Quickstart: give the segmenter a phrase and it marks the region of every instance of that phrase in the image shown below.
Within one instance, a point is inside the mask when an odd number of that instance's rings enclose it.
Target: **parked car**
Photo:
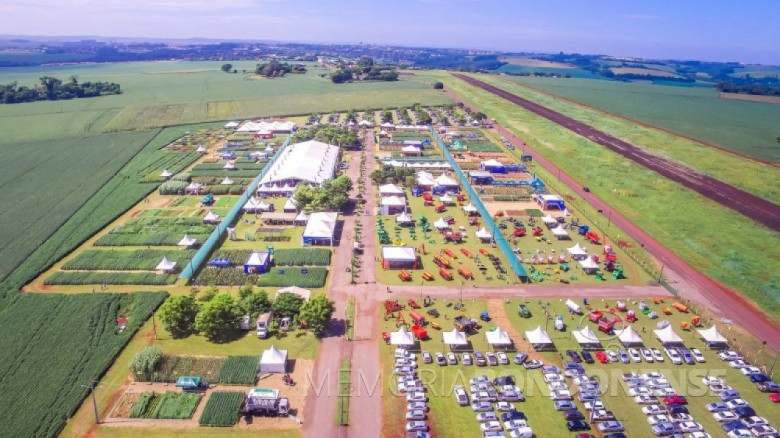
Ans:
[[[722,424],[722,427],[724,431],[729,432],[736,429],[747,429],[746,425],[741,421],[737,420],[732,420],[734,421],[729,421]]]
[[[756,385],[758,390],[762,392],[772,393],[776,393],[780,392],[780,384],[776,383],[772,381],[767,381],[769,382],[765,382],[757,383]]]
[[[413,392],[407,393],[406,397],[406,401],[409,402],[423,402],[427,401],[427,397],[425,392],[419,391],[415,391]]]
[[[740,407],[744,407],[749,406],[748,402],[742,399],[735,399],[730,401],[726,402],[726,404],[730,410],[734,411],[733,410]]]
[[[598,424],[598,430],[603,433],[604,432],[621,432],[625,429],[621,421],[606,421]]]
[[[406,412],[406,420],[425,420],[426,416],[426,415],[425,411],[421,410],[412,410]]]
[[[762,373],[754,373],[756,374],[752,374],[748,375],[749,381],[752,383],[757,383],[770,382],[771,380],[769,377]]]
[[[415,410],[419,410],[428,411],[429,409],[427,403],[423,402],[412,402],[407,404],[407,411]]]
[[[619,356],[617,352],[613,350],[606,350],[605,352],[610,362],[617,362],[620,360]]]
[[[496,410],[501,412],[505,412],[515,410],[515,406],[510,402],[506,401],[500,401],[496,403]]]
[[[582,359],[578,353],[573,350],[566,350],[566,354],[575,362],[577,363],[581,363],[582,361]]]
[[[515,429],[510,430],[509,433],[510,438],[531,438],[534,436],[532,428],[525,426],[527,427],[519,427]],[[513,145],[510,149],[514,149]]]
[[[664,403],[668,405],[676,404],[680,404],[684,405],[688,403],[687,399],[683,396],[675,395],[670,395],[663,398]]]
[[[582,358],[585,362],[589,364],[593,364],[595,362],[591,353],[585,350],[582,350],[581,353]]]
[[[461,386],[456,386],[453,391],[457,403],[461,406],[465,406],[469,404],[468,396],[467,395],[465,389]]]
[[[634,397],[634,399],[635,403],[640,404],[657,404],[659,400],[658,401],[658,397],[651,395],[639,395]]]
[[[642,408],[642,412],[646,415],[657,415],[666,413],[666,409],[663,406],[659,405],[650,405]]]
[[[487,361],[490,366],[496,366],[498,365],[498,361],[494,353],[490,352],[486,352],[485,354]]]
[[[726,361],[733,361],[742,359],[742,356],[735,352],[730,350],[725,350],[727,351],[722,351],[718,353],[718,356],[721,360]]]
[[[756,414],[755,410],[752,407],[748,406],[741,406],[734,409],[733,410],[734,413],[740,418],[745,418],[755,416]]]
[[[681,365],[683,362],[682,358],[676,349],[671,347],[669,348],[665,348],[664,351],[667,356],[673,364],[677,365]]]
[[[442,366],[446,365],[446,360],[443,354],[439,352],[437,352],[435,353],[435,357],[436,363],[440,366]]]
[[[774,403],[780,403],[780,393],[773,393],[769,394],[769,399]]]
[[[506,430],[510,430],[527,427],[527,423],[526,420],[511,420],[509,421],[505,421],[503,425]]]
[[[515,385],[515,383],[514,379],[510,376],[501,376],[494,378],[492,382],[493,384],[494,385],[501,385],[499,386],[508,385]]]
[[[622,363],[627,364],[631,361],[630,360],[629,356],[626,352],[625,350],[619,349],[617,352],[619,358]]]
[[[528,354],[523,352],[518,352],[515,356],[513,360],[513,363],[519,365],[524,364],[528,357]]]
[[[742,421],[750,428],[755,428],[753,427],[764,425],[768,425],[769,423],[765,418],[757,416],[751,416],[753,417],[748,417],[741,420]]]
[[[723,423],[731,421],[738,420],[739,418],[735,413],[728,411],[723,411],[721,412],[717,412],[713,414],[713,419],[719,423]]]
[[[501,421],[520,420],[526,420],[526,417],[524,413],[520,411],[513,410],[505,413],[501,414]]]
[[[676,423],[680,423],[688,421],[693,421],[693,419],[691,415],[687,413],[677,413],[675,414],[671,414],[670,417],[671,422]]]
[[[695,364],[696,362],[693,355],[691,353],[687,348],[678,348],[678,352],[682,357],[682,359],[686,364],[691,365]]]
[[[731,389],[727,390],[720,391],[718,395],[721,400],[725,402],[740,398],[740,394],[738,391]]]
[[[601,409],[591,412],[591,418],[595,421],[610,421],[616,419],[615,415],[610,411],[605,410]]]
[[[450,365],[457,365],[458,361],[457,362],[457,357],[454,352],[450,352],[446,354],[447,362]]]
[[[490,402],[473,402],[471,405],[472,410],[476,412],[483,412],[490,411],[492,410],[492,406]]]
[[[629,348],[628,350],[628,354],[631,360],[635,363],[640,363],[642,360],[641,356],[638,350],[634,348]]]
[[[644,348],[643,348],[639,350],[642,357],[645,361],[645,362],[652,363],[654,362],[654,358],[653,354],[650,349]]]
[[[728,432],[727,435],[728,438],[752,438],[753,436],[751,431],[747,429],[735,429],[733,430]]]
[[[419,431],[426,431],[428,430],[428,426],[426,422],[422,421],[411,421],[406,423],[406,431],[408,432]]]
[[[737,359],[739,360],[728,361],[730,362],[728,363],[731,368],[742,368],[751,366],[751,364],[741,359]]]
[[[675,431],[675,426],[671,423],[659,423],[652,426],[651,430],[654,435],[663,437],[672,435]]]
[[[431,355],[430,353],[426,351],[422,351],[421,354],[423,362],[424,363],[428,364],[432,363],[433,360]]]
[[[667,415],[651,415],[647,417],[647,421],[651,426],[654,425],[661,423],[669,423],[670,421]]]
[[[523,366],[527,369],[535,369],[540,368],[544,365],[542,361],[537,359],[532,359],[534,360],[527,361],[523,363]]]
[[[483,423],[480,426],[480,430],[484,432],[485,431],[499,431],[503,430],[501,424],[497,421],[493,421],[489,422]]]
[[[573,401],[567,400],[557,400],[559,401],[554,401],[554,406],[555,410],[560,411],[567,411],[572,409],[576,409],[576,406]]]
[[[590,425],[586,422],[582,420],[576,420],[572,421],[568,421],[566,422],[566,426],[569,431],[579,431],[590,430]]]
[[[652,354],[653,358],[656,362],[664,362],[664,358],[660,350],[656,348],[651,348],[650,350]]]
[[[594,354],[596,358],[600,363],[605,364],[609,363],[609,359],[604,351],[599,350],[594,353]]]
[[[690,351],[696,361],[696,362],[703,363],[707,361],[701,351],[695,348],[691,348]]]
[[[475,362],[477,366],[484,366],[486,365],[486,361],[484,356],[481,352],[475,351],[474,354],[475,358]]]
[[[503,365],[507,365],[510,363],[509,362],[508,358],[504,352],[499,352],[495,354],[498,360],[499,364]]]
[[[470,354],[466,352],[464,352],[463,354],[462,352],[461,363],[461,364],[466,365],[472,365],[472,359]]]
[[[579,411],[575,409],[571,409],[573,410],[568,410],[563,412],[563,416],[565,420],[569,421],[578,420],[585,420],[585,416]]]
[[[754,436],[759,437],[768,437],[777,435],[777,429],[768,425],[761,425],[750,428],[750,430]]]
[[[669,405],[667,408],[667,412],[670,414],[689,414],[688,408],[686,406],[677,404],[679,405]]]
[[[477,414],[476,415],[476,421],[479,423],[483,423],[491,421],[495,421],[499,420],[495,413],[491,412],[481,412]]]

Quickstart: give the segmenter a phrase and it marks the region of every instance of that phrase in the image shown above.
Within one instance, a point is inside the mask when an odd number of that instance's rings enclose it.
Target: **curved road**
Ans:
[[[710,199],[776,231],[780,231],[780,206],[774,203],[740,189],[710,176],[697,171],[681,163],[657,155],[548,108],[466,75],[454,73],[454,76],[472,85],[497,95],[521,107],[558,124],[633,161]]]
[[[583,184],[575,180],[533,149],[526,144],[525,150],[534,156],[535,161],[553,174],[558,174],[561,181],[580,195],[582,199],[604,212],[611,212],[611,221],[638,242],[642,243],[647,251],[657,259],[663,261],[664,270],[666,277],[688,286],[688,291],[703,298],[703,304],[719,308],[723,314],[729,317],[742,326],[758,339],[766,341],[768,346],[780,353],[780,327],[753,304],[739,294],[720,283],[696,270],[648,234],[610,206],[595,194],[581,191]],[[499,96],[503,97],[506,92],[463,75],[453,74],[471,84],[490,92],[494,89],[500,92]],[[519,143],[523,141],[506,129],[495,123],[501,134],[514,143]],[[475,83],[483,84],[490,88],[483,87]]]

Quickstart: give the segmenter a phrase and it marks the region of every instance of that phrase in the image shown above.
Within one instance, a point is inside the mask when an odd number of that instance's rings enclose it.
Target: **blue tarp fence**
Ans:
[[[509,244],[495,223],[492,217],[473,188],[469,182],[468,177],[464,174],[443,142],[433,128],[430,128],[431,134],[436,141],[446,159],[451,165],[453,170],[458,177],[466,192],[482,217],[485,229],[490,232],[499,248],[503,252],[516,275],[524,281],[527,281],[528,275],[512,250]]]
[[[247,189],[237,202],[207,239],[196,253],[192,259],[183,269],[178,277],[189,280],[211,252],[222,234],[234,221],[247,201],[255,192],[261,180],[288,145],[292,138],[290,135],[285,141],[270,161],[266,165],[257,177],[252,181]]]

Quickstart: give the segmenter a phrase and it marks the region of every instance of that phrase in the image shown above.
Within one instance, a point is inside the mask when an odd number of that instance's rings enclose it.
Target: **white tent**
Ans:
[[[160,176],[164,178],[169,178],[174,175],[169,171],[166,169],[164,169]]]
[[[197,191],[201,189],[203,185],[197,182],[193,181],[185,188],[185,191]]]
[[[236,121],[230,121],[224,125],[225,128],[230,129],[234,129],[240,126],[240,123]]]
[[[405,146],[402,148],[402,152],[405,153],[421,154],[421,149],[417,146],[409,145],[410,146]]]
[[[546,348],[553,346],[553,343],[547,332],[542,329],[540,325],[536,329],[529,331],[525,332],[526,339],[533,345],[535,349]]]
[[[577,342],[581,345],[597,345],[601,343],[597,336],[592,330],[589,326],[586,326],[580,330],[573,330],[572,332]]]
[[[395,217],[396,222],[403,224],[408,224],[413,222],[413,220],[409,214],[405,212],[403,212],[403,213]]]
[[[287,369],[286,365],[287,361],[287,350],[280,350],[273,346],[263,352],[260,361],[260,373],[286,373]]]
[[[404,196],[404,192],[402,188],[394,184],[384,184],[379,187],[379,192],[380,196]]]
[[[630,345],[642,345],[643,341],[641,337],[631,326],[627,326],[627,327],[621,330],[617,329],[613,330],[622,344],[627,346]]]
[[[450,177],[445,173],[436,178],[435,183],[436,185],[441,186],[450,187],[454,187],[458,186],[458,184],[455,180]]]
[[[204,153],[206,152],[206,148],[202,147],[204,146],[199,146],[196,151],[198,153]]]
[[[447,204],[454,204],[454,199],[448,194],[446,194],[442,196],[441,195],[440,200],[441,202]]]
[[[554,228],[551,230],[555,237],[559,239],[563,238],[568,237],[568,233],[564,228],[563,226],[559,224],[556,228]]]
[[[203,222],[206,223],[215,223],[219,222],[220,218],[220,216],[212,211],[210,209],[207,214],[203,217]]]
[[[433,177],[430,173],[423,171],[417,172],[417,176],[416,180],[418,185],[423,186],[431,186],[435,184],[435,181]]]
[[[502,167],[505,165],[499,161],[495,159],[489,159],[480,163],[483,168],[488,167]]]
[[[333,246],[333,238],[337,222],[338,212],[317,212],[311,214],[302,235],[302,244],[305,245],[327,241],[329,245]]]
[[[303,211],[302,211],[295,217],[294,221],[297,222],[301,222],[306,223],[310,218],[310,216]]]
[[[183,238],[178,242],[177,246],[185,247],[189,247],[197,243],[196,239],[192,238],[185,234]]]
[[[485,336],[488,343],[492,346],[500,346],[504,347],[509,346],[513,343],[509,337],[507,332],[498,328],[495,330],[485,332]]]
[[[451,347],[455,346],[464,346],[468,344],[465,334],[454,328],[449,332],[443,332],[443,343]]]
[[[557,219],[553,217],[549,214],[548,214],[542,218],[542,221],[546,224],[553,224],[557,223]]]
[[[226,176],[220,183],[222,185],[230,185],[234,184],[234,181],[230,179],[230,178]]]
[[[284,205],[283,208],[284,211],[296,211],[297,209],[297,204],[294,198],[292,197],[291,197],[286,200]]]
[[[727,338],[718,332],[717,328],[714,325],[708,329],[697,329],[697,331],[702,337],[707,344],[723,344],[727,343]]]
[[[473,214],[477,213],[477,208],[470,202],[469,204],[463,207],[464,212],[468,214]]]
[[[577,262],[581,265],[582,269],[589,273],[594,272],[599,268],[598,264],[590,257],[588,257],[583,260]]]
[[[569,248],[567,248],[567,252],[573,256],[583,256],[587,254],[587,250],[584,248],[578,243],[574,246]]]
[[[479,230],[475,232],[476,237],[481,241],[485,241],[490,242],[492,241],[492,237],[491,233],[486,230],[485,227],[483,227],[479,229]]]
[[[399,196],[387,196],[389,197],[382,198],[380,202],[380,205],[385,206],[393,206],[395,207],[399,206],[403,206],[407,205],[405,199]]]
[[[297,286],[291,286],[289,287],[283,288],[276,291],[275,298],[278,298],[279,295],[285,293],[291,293],[299,296],[305,300],[305,301],[309,300],[311,295],[311,291]]]
[[[315,184],[321,184],[334,176],[339,160],[339,147],[314,140],[293,144],[284,149],[281,153],[277,154],[277,158],[261,179],[261,183],[280,183],[284,181],[303,181]]]
[[[663,329],[657,330],[653,330],[656,336],[662,344],[682,344],[683,342],[682,338],[674,331],[671,324]]]
[[[160,271],[171,271],[176,268],[177,263],[169,260],[165,256],[160,263],[156,266],[155,270]]]
[[[270,210],[270,204],[264,202],[263,200],[253,197],[248,199],[244,206],[241,208],[245,211],[251,212],[255,212],[259,211],[262,212]]]
[[[442,218],[438,218],[433,224],[434,226],[437,230],[441,230],[449,228],[449,224]]]
[[[223,167],[224,170],[235,170],[236,168],[236,166],[231,162],[227,162]]]
[[[402,327],[398,331],[390,333],[390,344],[393,345],[404,347],[404,346],[409,347],[413,346],[415,342],[412,333],[408,332]]]

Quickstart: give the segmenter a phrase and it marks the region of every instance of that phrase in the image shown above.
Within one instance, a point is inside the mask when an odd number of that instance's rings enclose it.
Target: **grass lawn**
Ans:
[[[258,436],[258,431],[254,429],[244,429],[233,427],[204,427],[180,429],[160,428],[109,427],[102,426],[97,428],[93,436],[104,438],[136,438],[140,436],[147,438],[165,438],[181,436],[200,438],[219,438],[226,437],[249,438]],[[300,429],[273,429],[273,438],[297,438],[301,436]]]
[[[351,386],[350,372],[351,368],[351,361],[348,359],[342,359],[338,379],[339,405],[336,411],[336,424],[341,425],[349,425],[349,410]]]
[[[734,212],[668,180],[552,123],[519,108],[491,94],[475,89],[456,79],[436,73],[426,73],[433,80],[446,79],[445,85],[514,132],[576,179],[587,183],[591,190],[694,267],[742,293],[754,301],[771,315],[776,316],[780,313],[780,290],[777,273],[765,267],[767,260],[780,259],[780,248],[773,244],[777,239],[777,234]],[[571,159],[584,156],[588,159]]]
[[[664,315],[659,311],[664,306],[670,306],[674,300],[667,300],[663,305],[655,305],[648,299],[649,306],[660,313],[661,318],[654,321],[642,316],[632,326],[643,339],[647,347],[663,348],[652,332],[659,320],[668,319],[675,330],[683,339],[687,347],[700,349],[707,359],[707,363],[692,365],[672,365],[668,358],[662,363],[649,364],[644,362],[625,364],[620,363],[583,365],[588,373],[598,377],[606,391],[603,400],[606,408],[613,411],[618,419],[624,423],[627,435],[634,437],[654,437],[641,411],[641,406],[634,403],[622,387],[621,374],[632,371],[636,372],[661,371],[671,383],[673,388],[689,398],[689,409],[694,420],[702,424],[709,433],[717,434],[722,429],[705,409],[705,405],[718,400],[713,394],[703,390],[701,378],[707,374],[723,378],[727,384],[739,391],[743,399],[747,400],[760,416],[772,418],[771,412],[775,410],[766,394],[760,393],[749,380],[717,358],[716,353],[706,348],[695,331],[682,331],[679,323],[691,320],[691,314],[684,314],[676,311],[671,315]],[[533,329],[540,325],[544,329],[546,324],[542,309],[536,299],[527,300],[511,299],[505,303],[506,311],[512,324],[520,332]],[[580,317],[570,318],[563,302],[558,300],[550,300],[553,315],[564,314],[568,326],[566,332],[556,332],[549,323],[548,331],[559,352],[563,353],[568,349],[580,350],[570,331],[579,325],[589,324],[594,331],[599,334],[595,325]],[[561,366],[563,361],[557,352],[542,352],[542,360]],[[532,318],[526,319],[520,317],[517,310],[520,303],[526,304],[532,313]],[[615,339],[601,343],[606,348],[623,348]],[[718,324],[718,329],[729,338],[732,332],[727,326]],[[605,304],[600,300],[590,303],[600,309]],[[638,306],[628,302],[628,308],[638,311]],[[607,301],[611,306],[615,301]],[[557,421],[563,423],[560,417]]]

